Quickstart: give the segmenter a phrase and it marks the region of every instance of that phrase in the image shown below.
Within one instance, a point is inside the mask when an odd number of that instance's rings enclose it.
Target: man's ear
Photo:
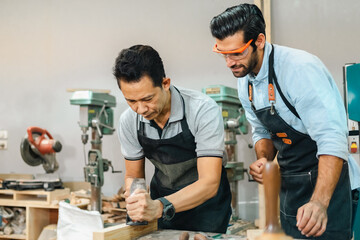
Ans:
[[[170,88],[170,84],[171,82],[170,78],[163,77],[165,78],[163,78],[162,87],[163,89],[168,90]]]
[[[266,41],[265,35],[262,33],[260,33],[257,38],[255,42],[255,45],[258,47],[256,48],[263,49],[264,49]]]

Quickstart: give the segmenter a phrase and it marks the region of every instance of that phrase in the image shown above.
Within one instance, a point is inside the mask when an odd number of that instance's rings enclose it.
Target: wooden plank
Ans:
[[[38,190],[34,190],[18,191],[10,189],[0,190],[0,205],[19,206],[39,205],[50,206],[54,200],[59,200],[63,199],[70,194],[70,189],[57,189],[53,191]]]
[[[265,32],[266,34],[266,40],[271,43],[271,0],[254,0],[254,4],[258,6],[261,11],[262,11],[266,26]]]
[[[130,240],[139,237],[157,230],[157,220],[151,222],[149,222],[148,225],[138,226],[131,226],[124,224],[126,223],[115,226],[106,228],[104,230],[97,232],[93,232],[93,240],[115,240],[119,239],[126,240]]]
[[[263,9],[263,0],[254,0],[254,4],[261,10]]]
[[[12,173],[8,174],[0,174],[0,179],[15,180],[19,180],[23,179],[26,180],[30,180],[34,179],[34,175],[30,174],[19,174]]]
[[[91,188],[91,186],[89,182],[63,182],[64,189],[65,188],[69,188],[71,192],[82,190],[82,189],[87,190]]]
[[[24,240],[26,239],[26,235],[18,234],[13,234],[9,235],[0,235],[0,239],[24,239]]]
[[[68,92],[83,91],[89,91],[97,93],[108,93],[112,92],[108,89],[95,89],[79,88],[67,88],[66,91]]]
[[[264,186],[262,184],[258,184],[258,188],[259,204],[259,217],[258,226],[260,229],[264,229],[266,224],[265,207],[265,201]]]
[[[266,37],[267,41],[271,43],[272,42],[271,33],[271,0],[263,0],[263,12],[266,25],[266,31],[265,29],[266,35]]]
[[[270,44],[271,42],[271,0],[254,0],[254,4],[258,6],[261,11],[262,11],[266,26],[265,32],[266,34],[266,39]],[[258,184],[258,188],[259,206],[259,215],[258,226],[261,230],[262,229],[264,228],[266,223],[264,222],[266,221],[265,216],[265,201],[264,190],[263,185]]]
[[[28,238],[26,239],[37,239],[40,235],[43,228],[50,224],[53,224],[57,222],[57,216],[53,215],[58,213],[58,209],[51,209],[51,210],[43,208],[29,207],[27,210],[27,228]]]

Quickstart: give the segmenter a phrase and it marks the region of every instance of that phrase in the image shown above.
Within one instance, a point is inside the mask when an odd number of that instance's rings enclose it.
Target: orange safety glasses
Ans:
[[[213,48],[213,52],[214,52],[222,54],[228,54],[241,53],[245,51],[249,46],[253,40],[254,39],[250,39],[246,44],[246,45],[238,49],[229,51],[219,51],[217,48],[217,44],[215,44]]]

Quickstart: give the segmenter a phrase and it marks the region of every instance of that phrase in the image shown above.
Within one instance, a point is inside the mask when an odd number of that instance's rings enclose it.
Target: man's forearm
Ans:
[[[328,155],[321,155],[319,158],[318,174],[317,181],[314,192],[311,198],[311,201],[318,201],[327,207],[328,207],[330,201],[339,179],[341,173],[344,159],[339,158],[334,156]]]
[[[198,167],[199,179],[193,183],[187,186],[173,194],[165,197],[175,206],[176,212],[180,212],[188,210],[198,206],[209,199],[216,195],[219,187],[221,177],[222,167],[222,159],[215,157],[203,157],[198,159]]]
[[[145,178],[145,159],[140,159],[142,160],[133,161],[125,160],[125,170],[126,168],[125,175],[125,191],[129,191],[130,189],[131,183],[132,183],[134,178]],[[126,193],[129,194],[129,192]]]
[[[269,161],[272,161],[275,157],[277,151],[276,150],[271,139],[261,139],[255,143],[255,150],[257,157],[257,159],[264,158],[265,158]]]

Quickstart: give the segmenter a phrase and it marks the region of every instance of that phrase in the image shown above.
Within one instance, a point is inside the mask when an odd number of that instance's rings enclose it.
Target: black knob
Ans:
[[[56,141],[54,142],[52,147],[55,152],[60,152],[62,148],[62,144],[58,141]]]

